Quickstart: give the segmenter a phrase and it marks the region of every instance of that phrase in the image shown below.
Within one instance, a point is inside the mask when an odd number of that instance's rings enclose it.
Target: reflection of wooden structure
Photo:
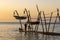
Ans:
[[[36,32],[42,34],[47,35],[56,36],[60,36],[60,33],[52,32],[44,32],[38,31]],[[31,32],[35,33],[35,31],[21,31],[24,32]]]
[[[47,23],[46,23],[47,20],[46,20],[45,14],[44,14],[44,11],[39,11],[38,6],[36,5],[37,11],[38,11],[38,17],[36,21],[33,21],[31,20],[30,11],[25,8],[25,10],[24,10],[24,14],[26,13],[27,14],[27,16],[19,16],[19,15],[16,9],[13,16],[17,19],[18,19],[21,25],[21,29],[19,28],[19,31],[22,30],[22,32],[25,32],[26,33],[26,32],[36,32],[37,33],[45,34],[45,35],[60,35],[60,33],[56,33],[54,32],[55,25],[57,18],[59,18],[59,21],[60,21],[60,16],[59,16],[59,9],[57,9],[57,16],[56,16],[56,19],[55,19],[54,26],[53,26],[52,32],[49,31],[50,28],[51,20],[52,20],[52,15],[53,15],[53,12],[51,12],[51,15],[49,19],[49,23],[47,27]],[[23,28],[22,28],[21,20],[23,20],[23,19],[27,19],[27,22],[24,25],[25,26],[25,30],[22,30]],[[38,28],[40,23],[42,25],[42,29],[43,31],[42,32],[38,31]],[[43,25],[43,22],[42,21],[41,13],[43,13],[44,23],[45,25]],[[33,30],[31,30],[31,27],[33,27],[33,25],[35,25],[35,30],[33,31]],[[15,15],[15,12],[17,13],[17,15]],[[46,27],[44,28],[44,26]],[[45,29],[46,31],[44,31]],[[27,28],[27,27],[29,27]],[[28,29],[28,30],[27,30]]]

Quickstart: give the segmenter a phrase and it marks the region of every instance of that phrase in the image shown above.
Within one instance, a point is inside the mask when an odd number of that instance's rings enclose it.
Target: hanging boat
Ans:
[[[28,18],[25,16],[14,16],[16,19],[21,20]]]

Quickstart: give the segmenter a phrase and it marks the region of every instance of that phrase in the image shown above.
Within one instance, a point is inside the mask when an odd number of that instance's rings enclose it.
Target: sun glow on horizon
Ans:
[[[30,9],[31,15],[32,17],[36,17],[36,16],[38,13],[36,9],[36,3],[38,5],[39,9],[39,10],[44,11],[46,12],[44,13],[49,15],[52,11],[56,11],[57,7],[58,8],[60,9],[60,0],[0,0],[0,22],[6,22],[11,21],[9,22],[13,21],[11,22],[16,21],[14,17],[13,18],[13,14],[14,10],[18,10],[19,14],[22,15],[23,15],[23,12],[26,7],[29,11]],[[54,15],[55,15],[55,14],[54,13]]]

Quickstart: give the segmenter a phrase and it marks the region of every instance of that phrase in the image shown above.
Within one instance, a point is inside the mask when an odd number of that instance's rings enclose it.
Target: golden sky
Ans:
[[[14,17],[13,18],[13,13],[15,9],[18,10],[19,14],[23,14],[24,7],[25,8],[26,8],[31,11],[31,15],[32,15],[36,16],[37,11],[36,8],[36,4],[38,4],[39,8],[39,10],[44,10],[46,14],[47,12],[47,14],[50,13],[52,11],[56,11],[56,8],[59,8],[60,10],[60,0],[0,0],[0,22],[7,22],[16,21]],[[35,14],[36,15],[34,15],[34,14]]]

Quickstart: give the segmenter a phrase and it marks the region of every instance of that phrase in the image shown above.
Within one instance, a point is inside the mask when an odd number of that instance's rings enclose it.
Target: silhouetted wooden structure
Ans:
[[[52,32],[49,31],[50,28],[51,20],[52,20],[53,12],[51,12],[51,15],[49,20],[49,23],[47,27],[47,23],[46,24],[47,20],[46,20],[46,17],[44,13],[44,11],[39,11],[38,6],[36,4],[37,12],[38,12],[38,17],[36,21],[31,21],[30,11],[25,8],[25,10],[24,10],[24,15],[26,12],[27,16],[19,16],[19,14],[18,14],[17,10],[14,11],[14,15],[13,15],[15,18],[18,19],[21,25],[21,29],[19,28],[19,32],[21,30],[21,32],[25,32],[26,33],[26,32],[35,32],[35,33],[41,33],[41,34],[45,34],[46,35],[60,36],[60,33],[56,33],[56,32],[54,32],[54,29],[55,29],[55,23],[56,23],[58,17],[59,18],[59,22],[60,22],[59,9],[57,9],[57,16],[56,16],[55,22],[54,22],[54,26],[53,26]],[[22,28],[21,20],[23,20],[23,19],[27,19],[27,22],[24,25],[25,26],[25,30],[23,30],[23,28]],[[42,29],[43,31],[41,32],[41,31],[38,31],[39,24],[41,23],[42,26]],[[44,29],[44,26],[42,21],[42,16],[41,16],[41,13],[43,13],[44,23],[45,23],[45,29]],[[33,31],[33,30],[31,30],[31,26],[33,27],[32,25],[35,25],[35,30]],[[15,15],[15,12],[17,13],[17,15]],[[44,30],[46,30],[46,32]],[[27,26],[27,25],[29,25]],[[28,27],[28,28],[27,28]],[[28,29],[28,30],[27,29]],[[30,30],[29,30],[30,29]]]

